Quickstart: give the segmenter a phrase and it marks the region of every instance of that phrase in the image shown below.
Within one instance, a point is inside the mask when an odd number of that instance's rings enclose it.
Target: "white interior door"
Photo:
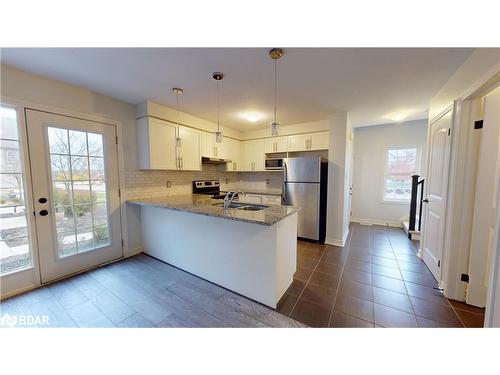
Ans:
[[[469,284],[467,290],[466,302],[472,305],[484,307],[486,303],[487,290],[489,279],[489,266],[494,239],[496,215],[496,203],[498,184],[499,159],[498,155],[500,128],[500,87],[485,96],[483,104],[483,128],[476,130],[479,134],[479,155],[478,155],[476,184],[469,264]]]
[[[427,204],[424,212],[423,241],[422,247],[423,259],[436,279],[440,282],[441,276],[441,263],[444,241],[445,215],[448,184],[448,178],[451,140],[450,131],[452,123],[452,109],[430,125],[430,139],[427,180]]]
[[[33,181],[34,206],[36,222],[39,253],[41,278],[44,283],[123,257],[122,244],[116,135],[116,126],[32,110],[26,110],[29,149]]]

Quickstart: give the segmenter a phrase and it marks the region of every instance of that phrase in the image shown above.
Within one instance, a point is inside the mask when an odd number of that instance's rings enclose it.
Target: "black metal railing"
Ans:
[[[412,185],[410,206],[409,225],[408,231],[415,231],[417,225],[417,230],[419,231],[421,230],[422,216],[422,204],[423,200],[424,184],[424,179],[419,180],[420,176],[418,175],[412,175]],[[418,226],[417,223],[417,210],[418,212]]]

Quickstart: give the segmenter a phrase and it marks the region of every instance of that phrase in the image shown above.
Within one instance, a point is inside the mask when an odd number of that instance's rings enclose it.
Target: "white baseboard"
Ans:
[[[144,251],[145,250],[141,247],[137,247],[135,248],[127,250],[129,251],[124,252],[124,258],[127,258],[138,254]]]
[[[402,224],[401,222],[391,221],[378,220],[372,219],[368,219],[351,217],[350,221],[353,222],[368,225],[377,225],[393,227],[402,228]]]
[[[345,245],[345,241],[337,239],[333,239],[333,238],[326,237],[325,239],[325,243],[330,245],[342,247]]]

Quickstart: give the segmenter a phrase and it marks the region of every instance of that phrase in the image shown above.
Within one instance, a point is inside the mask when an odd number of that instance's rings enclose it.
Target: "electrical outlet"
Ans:
[[[172,186],[171,181],[167,181],[166,183],[166,187],[169,188],[171,188],[171,184]]]

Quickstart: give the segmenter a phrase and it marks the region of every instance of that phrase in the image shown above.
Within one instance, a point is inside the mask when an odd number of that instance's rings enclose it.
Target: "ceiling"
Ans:
[[[70,83],[134,104],[149,100],[175,108],[175,98],[171,91],[172,87],[184,88],[184,93],[180,98],[180,110],[211,121],[216,121],[215,81],[211,78],[214,71],[224,72],[226,78],[220,83],[221,113],[221,124],[242,131],[264,128],[272,121],[273,105],[273,63],[266,48],[46,48],[4,48],[1,57],[2,63],[38,74]],[[392,122],[391,118],[417,119],[426,117],[430,100],[471,53],[474,49],[428,48],[393,48],[289,48],[278,62],[278,121],[283,125],[323,119],[331,112],[348,111],[354,127]],[[257,122],[250,122],[244,116],[250,113],[258,116]]]

